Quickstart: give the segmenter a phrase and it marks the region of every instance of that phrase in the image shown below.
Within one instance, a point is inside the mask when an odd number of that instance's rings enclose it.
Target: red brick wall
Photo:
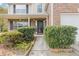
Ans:
[[[79,4],[75,3],[54,3],[53,6],[53,22],[55,25],[59,25],[60,23],[60,14],[63,13],[69,13],[67,12],[71,13],[69,12],[75,13],[73,12],[78,12]]]

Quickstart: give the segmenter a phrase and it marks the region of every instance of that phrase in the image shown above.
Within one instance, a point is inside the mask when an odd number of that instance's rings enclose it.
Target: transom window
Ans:
[[[37,12],[42,12],[42,4],[38,4],[37,7]]]

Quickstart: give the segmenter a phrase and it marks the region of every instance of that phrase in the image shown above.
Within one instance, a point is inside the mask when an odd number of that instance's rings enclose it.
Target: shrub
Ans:
[[[31,43],[32,42],[26,43],[28,42],[22,42],[18,44],[17,43],[15,47],[17,48],[15,49],[26,51],[29,47]]]
[[[10,43],[13,45],[14,45],[20,41],[22,40],[20,40],[22,36],[22,33],[21,33],[17,31],[11,31],[9,32],[4,32],[6,33],[2,34],[2,37],[5,37],[7,44]]]
[[[34,34],[35,30],[33,27],[21,27],[23,28],[19,28],[18,31],[22,33],[23,33],[23,39],[26,40],[32,40],[34,38]]]
[[[77,35],[76,29],[77,31],[77,28],[72,26],[49,26],[45,28],[44,32],[45,38],[50,48],[70,48],[70,45],[74,43],[75,37],[76,33]]]
[[[5,41],[5,37],[1,36],[0,37],[0,44],[4,43]]]
[[[7,32],[8,30],[7,24],[7,20],[4,20],[1,16],[0,18],[0,32]]]
[[[8,29],[7,28],[3,28],[2,32],[8,32]]]

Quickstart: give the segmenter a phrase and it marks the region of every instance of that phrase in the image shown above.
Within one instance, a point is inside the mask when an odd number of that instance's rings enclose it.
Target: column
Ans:
[[[46,20],[43,21],[44,25],[44,29],[46,26]]]
[[[49,20],[47,16],[46,18],[46,26],[50,25],[49,24]]]
[[[28,28],[30,25],[30,18],[28,16]]]
[[[37,20],[35,20],[35,23],[36,27],[35,25],[36,31],[36,35],[37,33]]]
[[[53,3],[49,4],[52,6],[50,6],[51,10],[50,8],[50,15],[51,13],[50,18],[51,22],[50,22],[52,27],[53,23]]]

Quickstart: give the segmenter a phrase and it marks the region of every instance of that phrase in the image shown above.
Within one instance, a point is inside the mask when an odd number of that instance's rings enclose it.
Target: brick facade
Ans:
[[[53,24],[55,25],[59,25],[60,23],[60,14],[63,13],[74,13],[78,12],[79,4],[75,3],[54,3],[53,6]]]

